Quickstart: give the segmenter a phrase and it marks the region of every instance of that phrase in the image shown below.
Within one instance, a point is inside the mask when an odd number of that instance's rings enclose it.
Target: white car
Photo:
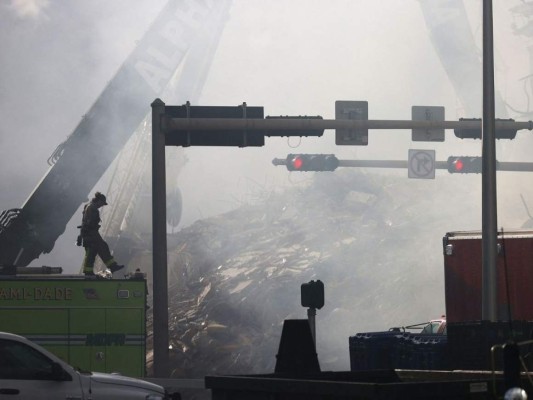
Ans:
[[[0,332],[0,399],[52,399],[85,400],[138,399],[147,400],[180,399],[180,394],[169,395],[161,386],[138,379],[126,377],[114,374],[83,372],[78,371],[51,353],[36,344],[21,336],[8,333]]]

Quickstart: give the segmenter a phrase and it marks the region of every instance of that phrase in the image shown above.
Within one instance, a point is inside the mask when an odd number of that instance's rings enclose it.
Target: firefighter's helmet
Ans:
[[[94,198],[95,200],[99,200],[99,201],[103,202],[104,205],[106,205],[108,204],[106,200],[106,196],[99,192],[96,192]]]

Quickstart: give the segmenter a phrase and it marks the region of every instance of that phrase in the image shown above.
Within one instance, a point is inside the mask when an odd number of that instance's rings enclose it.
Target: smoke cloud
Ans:
[[[410,120],[412,105],[445,106],[447,121],[468,116],[440,59],[448,54],[438,54],[433,44],[418,1],[333,0],[326,2],[315,0],[234,0],[218,41],[207,59],[200,58],[192,65],[206,74],[199,89],[189,99],[183,96],[179,79],[184,70],[177,71],[176,80],[161,98],[167,105],[180,105],[190,99],[194,105],[237,105],[264,106],[266,115],[318,115],[333,120],[336,100],[368,100],[370,119]],[[21,207],[48,169],[47,158],[72,132],[149,27],[166,0],[97,0],[73,2],[68,0],[15,0],[0,5],[0,44],[3,58],[0,64],[0,177],[0,210]],[[368,147],[335,146],[334,132],[327,130],[322,138],[267,138],[264,148],[191,148],[166,150],[181,160],[168,182],[180,189],[184,205],[179,229],[187,229],[197,222],[265,199],[271,193],[279,193],[313,181],[312,174],[288,173],[284,167],[273,167],[271,160],[292,153],[335,153],[339,159],[407,160],[408,149],[433,149],[439,162],[451,155],[481,155],[481,141],[461,141],[448,131],[444,143],[411,142],[410,131],[371,131]],[[398,183],[401,208],[385,211],[395,228],[423,211],[432,221],[416,220],[428,241],[408,241],[410,232],[402,230],[397,242],[388,237],[395,250],[415,255],[423,245],[425,255],[433,254],[423,278],[442,272],[441,237],[449,231],[481,228],[481,175],[449,176],[447,171],[437,170],[435,180],[408,180],[406,170],[370,169],[363,171],[378,180],[384,176]],[[528,15],[515,10],[524,2],[495,0],[496,85],[507,107],[496,111],[518,120],[532,119],[529,99],[531,91],[530,36],[515,27],[527,27]],[[523,194],[527,204],[533,203],[529,173],[498,173],[498,226],[518,228],[529,218],[519,195]],[[83,254],[74,244],[81,213],[79,209],[51,253],[42,256],[32,264],[62,266],[67,273],[78,273]],[[521,131],[511,143],[498,143],[498,160],[531,162],[531,136]],[[475,47],[481,49],[481,0],[465,2]],[[393,313],[383,312],[372,321],[366,320],[361,328],[379,330]],[[107,192],[115,166],[111,167],[92,191]],[[422,311],[427,318],[442,314],[442,301],[434,301]],[[424,281],[403,281],[387,287],[388,295],[405,286],[423,287]],[[151,210],[147,207],[135,211],[140,217],[150,216]],[[381,303],[388,306],[396,300],[389,295]],[[327,335],[320,326],[319,337]],[[411,310],[397,314],[404,318]],[[384,280],[388,274],[382,270],[380,275]]]
[[[11,0],[11,4],[10,6],[14,13],[21,18],[31,18],[36,19],[42,17],[44,12],[51,2],[48,0]]]

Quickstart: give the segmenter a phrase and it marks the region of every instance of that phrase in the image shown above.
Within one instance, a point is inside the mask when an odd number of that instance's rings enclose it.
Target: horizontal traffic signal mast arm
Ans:
[[[497,168],[495,168],[499,171],[507,171],[528,172],[533,172],[533,163],[523,162],[497,162]]]
[[[339,160],[339,164],[338,167],[352,167],[375,168],[408,168],[408,161],[400,160]],[[285,158],[276,158],[272,160],[273,165],[278,166],[285,166],[287,163]],[[436,161],[435,164],[436,168],[441,169],[447,169],[447,161]]]
[[[475,129],[481,129],[481,121],[424,121],[402,120],[335,120],[304,118],[293,119],[257,118],[253,119],[239,118],[172,118],[163,116],[163,130],[167,133],[175,131],[220,130],[237,130],[264,131],[265,136],[277,136],[276,131],[296,130],[296,131],[330,129],[356,129],[360,128],[377,129]],[[495,128],[500,129],[533,130],[533,121],[518,122],[496,121]]]
[[[397,168],[399,169],[408,168],[408,161],[404,160],[339,160],[339,164],[338,167],[349,167],[372,168]],[[533,172],[533,163],[523,162],[497,162],[497,170],[502,171]],[[286,158],[276,158],[272,160],[273,165],[278,166],[286,166]],[[435,169],[448,169],[448,165],[447,161],[435,161]]]

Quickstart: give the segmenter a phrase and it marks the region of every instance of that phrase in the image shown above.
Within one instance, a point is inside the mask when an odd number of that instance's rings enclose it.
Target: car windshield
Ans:
[[[437,334],[438,332],[439,326],[440,328],[441,322],[439,321],[433,321],[424,327],[424,328],[421,333],[424,334]]]

